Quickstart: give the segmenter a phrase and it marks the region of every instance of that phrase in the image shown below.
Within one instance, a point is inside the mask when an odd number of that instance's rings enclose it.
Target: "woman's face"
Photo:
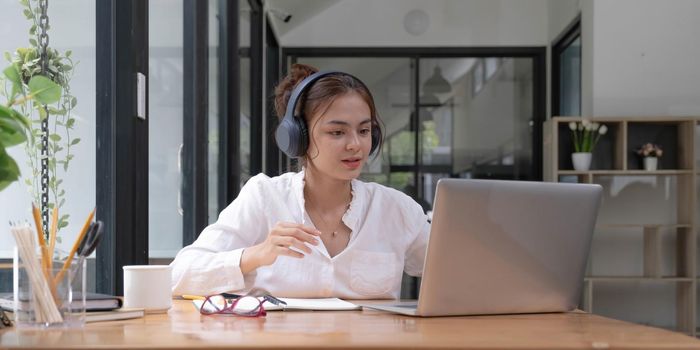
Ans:
[[[327,109],[321,108],[319,112],[311,118],[308,124],[310,129],[311,138],[307,153],[307,164],[322,174],[338,180],[350,180],[358,177],[369,155],[371,147],[371,112],[368,105],[359,94],[351,92],[336,98]]]

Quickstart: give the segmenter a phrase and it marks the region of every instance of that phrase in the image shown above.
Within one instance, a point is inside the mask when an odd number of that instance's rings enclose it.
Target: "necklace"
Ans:
[[[332,232],[332,236],[334,239],[337,235],[339,229],[342,225],[343,224],[342,215],[340,221],[337,225],[336,225],[334,230]],[[319,217],[323,223],[325,228],[330,226],[328,224],[324,217],[314,210],[313,214]],[[350,203],[349,201],[348,203],[345,208],[347,209],[345,210],[349,209]],[[311,206],[309,206],[309,212],[311,212]]]

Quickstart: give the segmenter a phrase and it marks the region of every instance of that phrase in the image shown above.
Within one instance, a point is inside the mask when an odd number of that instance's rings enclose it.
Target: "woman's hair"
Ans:
[[[322,110],[327,109],[336,98],[351,93],[356,93],[368,104],[371,115],[371,128],[376,129],[379,137],[376,154],[379,154],[383,142],[381,122],[378,116],[374,101],[371,93],[363,83],[351,75],[339,73],[326,76],[316,81],[304,91],[297,105],[297,115],[302,112],[308,127],[310,137],[313,126],[309,125],[310,118]],[[302,64],[293,64],[289,73],[278,84],[275,89],[275,108],[279,121],[283,119],[293,90],[302,80],[319,70],[314,67]]]

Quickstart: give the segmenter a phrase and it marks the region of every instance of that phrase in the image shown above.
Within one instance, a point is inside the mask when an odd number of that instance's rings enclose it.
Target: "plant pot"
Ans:
[[[572,158],[573,166],[576,171],[585,171],[589,170],[592,158],[592,153],[588,152],[576,152],[572,154]]]
[[[658,166],[658,158],[656,157],[645,157],[644,160],[644,169],[648,171],[653,171],[657,170]]]

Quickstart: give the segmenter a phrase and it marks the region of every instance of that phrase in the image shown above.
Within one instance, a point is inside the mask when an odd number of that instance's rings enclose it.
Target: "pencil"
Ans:
[[[94,216],[95,210],[94,208],[88,216],[76,240],[61,269],[57,275],[54,279],[54,284],[58,285],[66,271],[70,265],[85,235],[86,234]]]
[[[49,237],[49,261],[50,267],[53,267],[53,255],[55,247],[57,230],[58,222],[58,208],[56,205],[53,210],[51,221],[51,227]]]
[[[48,275],[49,264],[48,257],[48,251],[44,234],[42,222],[39,210],[32,202],[32,208],[33,216],[36,228],[36,232],[38,236],[39,245],[41,249],[42,261],[42,265],[44,270],[44,274]]]
[[[57,295],[56,288],[51,278],[52,276],[50,269],[51,265],[49,253],[46,240],[45,239],[41,217],[38,207],[32,203],[32,211],[38,237],[38,241],[41,251],[42,260],[41,262],[42,272],[48,284],[50,290],[55,300],[58,300]]]
[[[184,294],[186,295],[182,295],[181,297],[186,300],[204,300],[205,298],[205,297],[197,295],[190,295]]]

